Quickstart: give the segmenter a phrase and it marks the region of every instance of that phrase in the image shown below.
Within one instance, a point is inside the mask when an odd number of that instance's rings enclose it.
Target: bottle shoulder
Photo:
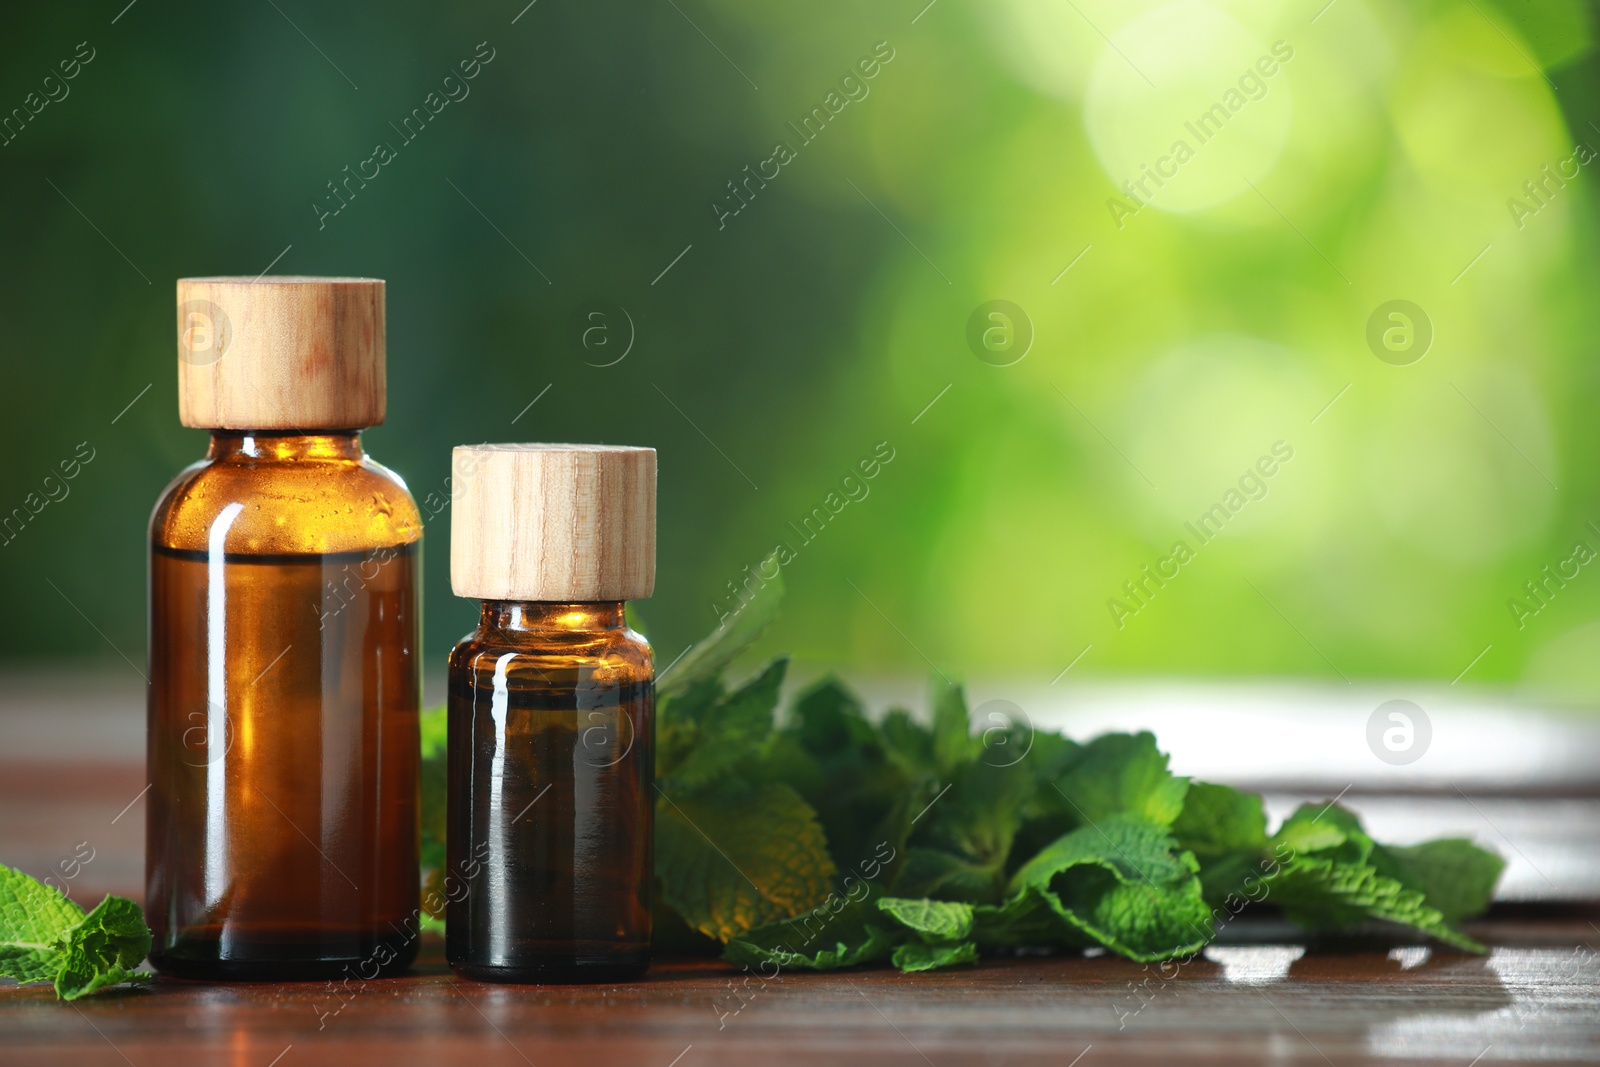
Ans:
[[[449,666],[452,677],[461,677],[475,684],[490,684],[494,676],[501,673],[523,685],[537,686],[542,681],[558,684],[580,674],[591,683],[622,686],[654,680],[653,650],[643,635],[625,628],[567,632],[555,638],[543,633],[536,638],[526,634],[490,633],[480,628],[465,636],[450,652]]]
[[[255,463],[203,459],[182,470],[165,488],[153,509],[149,530],[152,545],[179,550],[208,551],[221,526],[222,551],[241,554],[329,554],[411,544],[421,539],[422,521],[418,507],[401,477],[365,456],[358,460],[340,458]]]

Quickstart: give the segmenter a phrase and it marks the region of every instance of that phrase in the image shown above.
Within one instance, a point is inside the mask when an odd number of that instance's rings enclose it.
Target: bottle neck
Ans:
[[[553,602],[483,601],[479,630],[486,636],[499,635],[514,636],[526,639],[553,638],[606,631],[620,631],[627,628],[624,601],[559,603]]]
[[[207,458],[214,461],[242,460],[251,461],[338,460],[360,461],[366,457],[360,441],[360,430],[281,431],[277,430],[218,430],[212,430]]]

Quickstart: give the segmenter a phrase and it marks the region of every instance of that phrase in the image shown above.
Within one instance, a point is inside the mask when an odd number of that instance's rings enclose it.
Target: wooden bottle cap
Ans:
[[[302,430],[355,429],[382,423],[385,412],[385,285],[381,279],[265,276],[255,279],[240,277],[185,278],[177,281],[180,420],[187,426],[211,429]]]
[[[642,599],[654,592],[655,553],[656,450],[625,446],[557,444],[480,444],[453,449],[451,540],[451,580],[455,595],[480,599],[555,602],[595,602]]]

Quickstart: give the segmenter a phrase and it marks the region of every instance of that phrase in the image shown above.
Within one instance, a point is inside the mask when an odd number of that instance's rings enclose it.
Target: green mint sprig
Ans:
[[[73,1000],[114,984],[147,982],[152,975],[134,970],[148,954],[153,940],[138,905],[124,897],[108,896],[88,914],[55,887],[44,884],[19,871],[0,864],[0,975],[17,979],[21,983],[52,980],[59,999]]]
[[[1467,951],[1483,951],[1456,924],[1487,909],[1505,862],[1469,841],[1452,838],[1400,849],[1375,843],[1352,813],[1334,804],[1303,807],[1269,835],[1261,797],[1175,775],[1151,733],[1109,734],[1084,743],[1010,724],[976,734],[961,687],[937,682],[928,726],[901,709],[870,719],[859,699],[837,680],[827,679],[802,693],[779,721],[778,708],[786,660],[775,660],[751,680],[729,689],[725,672],[774,619],[783,590],[781,574],[661,676],[657,686],[656,876],[660,918],[724,944],[724,959],[747,968],[828,970],[880,962],[912,972],[975,963],[981,954],[1019,949],[1100,947],[1141,962],[1174,959],[1198,953],[1247,903],[1270,903],[1309,931],[1333,933],[1373,920],[1396,924]],[[442,856],[444,710],[424,712],[424,855]]]

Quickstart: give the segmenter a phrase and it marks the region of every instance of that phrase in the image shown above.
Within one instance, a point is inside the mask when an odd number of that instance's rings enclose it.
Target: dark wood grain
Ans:
[[[1009,1064],[1299,1064],[1438,1063],[1465,1067],[1488,1048],[1484,1062],[1600,1058],[1600,956],[1572,948],[1595,933],[1581,925],[1546,929],[1527,940],[1566,942],[1564,948],[1502,943],[1488,958],[1411,949],[1303,953],[1301,946],[1219,945],[1172,977],[1113,957],[1002,960],[960,971],[911,976],[880,970],[836,975],[784,974],[763,982],[709,961],[664,963],[642,983],[604,987],[504,987],[452,980],[432,939],[415,975],[332,988],[326,983],[219,986],[162,979],[145,989],[59,1005],[47,988],[0,991],[0,1063],[176,1065],[210,1063],[287,1067],[360,1063],[645,1065],[888,1063],[948,1067]]]

